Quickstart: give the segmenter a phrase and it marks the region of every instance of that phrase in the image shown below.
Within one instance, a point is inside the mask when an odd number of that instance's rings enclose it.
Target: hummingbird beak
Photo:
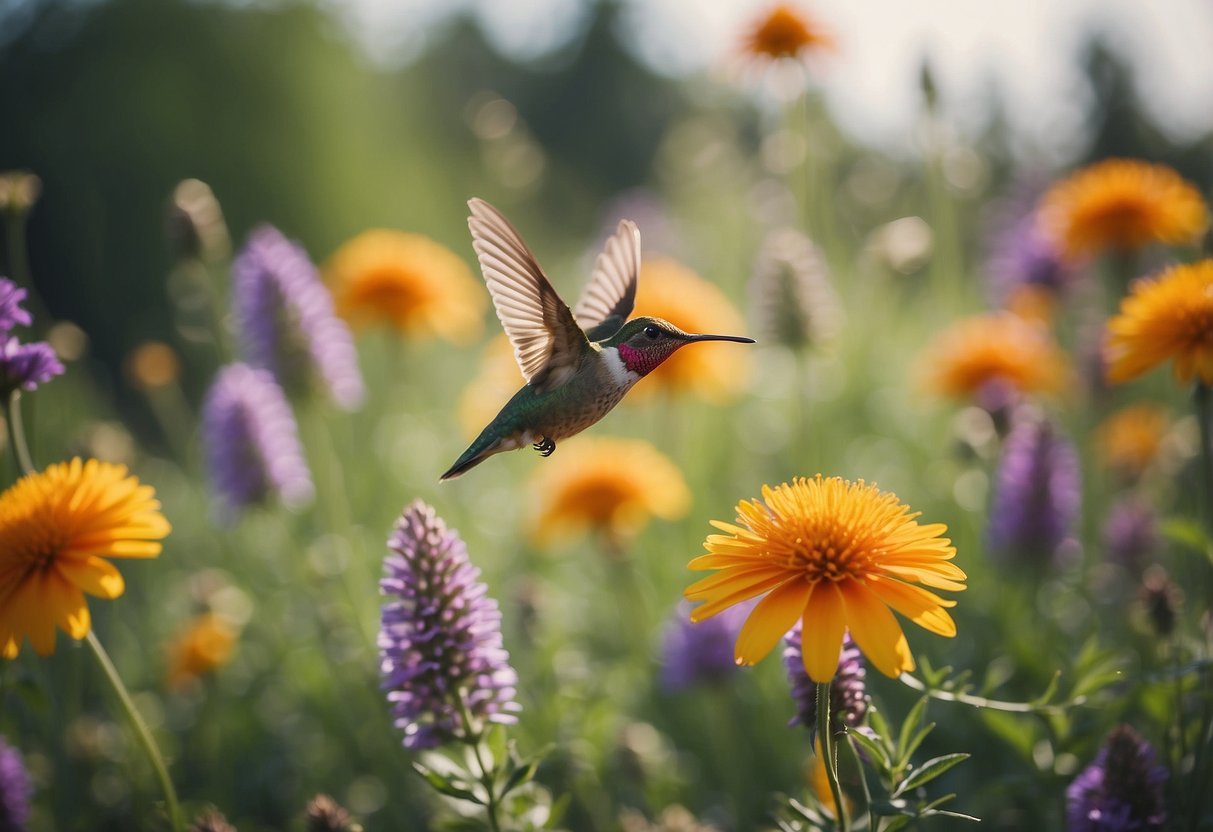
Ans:
[[[719,341],[725,341],[741,343],[757,343],[751,338],[740,336],[722,335],[700,334],[693,334],[688,337],[688,342]]]

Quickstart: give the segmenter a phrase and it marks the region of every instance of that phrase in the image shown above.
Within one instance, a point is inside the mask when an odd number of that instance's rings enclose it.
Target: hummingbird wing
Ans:
[[[640,233],[635,223],[629,220],[622,220],[596,260],[591,277],[574,310],[575,319],[587,332],[590,340],[600,340],[614,334],[626,321],[634,307],[640,262]]]
[[[515,351],[515,356],[524,378],[541,392],[560,386],[572,377],[588,351],[588,341],[569,308],[556,292],[531,251],[515,228],[496,208],[474,197],[468,204],[471,211],[468,221],[478,259],[499,318]]]

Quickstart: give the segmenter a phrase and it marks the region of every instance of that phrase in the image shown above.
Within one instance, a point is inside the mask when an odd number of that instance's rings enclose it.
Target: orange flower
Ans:
[[[456,343],[468,343],[480,335],[483,325],[484,293],[465,262],[452,251],[424,236],[384,229],[366,231],[342,245],[332,256],[325,267],[326,279],[333,290],[339,314],[356,327],[384,322],[404,334],[421,337],[437,336]]]
[[[1173,267],[1152,278],[1135,281],[1121,304],[1120,312],[1108,322],[1107,373],[1110,382],[1121,383],[1132,379],[1173,358],[1175,376],[1185,384],[1197,376],[1204,385],[1213,384],[1213,258],[1195,263]]]
[[[1098,253],[1106,249],[1135,250],[1153,242],[1168,244],[1190,243],[1196,241],[1208,223],[1208,209],[1198,190],[1169,167],[1133,159],[1107,159],[1077,171],[1051,188],[1042,198],[1040,218],[1046,231],[1055,237],[1064,253],[1074,257]]]
[[[230,659],[238,634],[237,629],[224,618],[214,613],[206,613],[196,617],[167,647],[167,660],[166,683],[173,688],[180,688],[226,664]]]
[[[1166,409],[1153,404],[1136,404],[1124,408],[1106,418],[1097,428],[1095,434],[1096,444],[1103,465],[1132,479],[1139,477],[1156,457],[1168,424],[1168,415]]]
[[[776,6],[755,22],[743,39],[743,49],[753,57],[769,60],[795,59],[807,54],[834,47],[834,39],[815,21],[790,5],[782,4]]]
[[[25,637],[41,656],[54,653],[56,625],[78,641],[86,636],[92,626],[84,593],[107,599],[118,598],[124,591],[123,577],[107,558],[152,558],[161,553],[160,541],[171,531],[150,486],[142,485],[124,466],[77,458],[24,477],[0,495],[0,653],[6,658],[15,658]]]
[[[663,318],[689,333],[742,333],[744,324],[740,314],[719,289],[684,266],[669,258],[643,262],[638,282],[635,316],[651,316]],[[636,401],[659,390],[676,393],[691,392],[713,402],[729,401],[741,391],[747,374],[747,357],[744,350],[737,350],[728,345],[707,342],[676,352],[633,389],[627,400]]]
[[[738,636],[734,655],[739,664],[753,664],[765,656],[798,621],[803,620],[802,653],[806,673],[815,682],[828,682],[836,673],[844,635],[849,630],[854,642],[877,669],[893,678],[915,666],[904,634],[891,609],[937,635],[954,637],[957,627],[945,609],[956,604],[920,586],[953,591],[964,590],[965,573],[950,562],[956,554],[942,524],[918,525],[915,514],[895,496],[871,485],[818,475],[814,479],[797,478],[790,484],[762,488],[762,500],[739,501],[736,524],[712,521],[725,534],[709,535],[704,545],[709,553],[689,562],[693,570],[720,570],[687,588],[685,598],[702,603],[692,611],[692,622],[701,621],[756,596],[764,596],[750,613]]]
[[[992,382],[1005,383],[1022,393],[1055,392],[1062,388],[1069,374],[1067,363],[1064,355],[1043,326],[1010,313],[1003,312],[973,316],[960,320],[939,334],[925,352],[922,359],[930,386],[941,393],[958,397],[974,396]]]
[[[639,440],[579,437],[562,443],[552,459],[537,467],[532,486],[538,510],[532,533],[536,544],[543,545],[587,531],[598,532],[614,545],[626,543],[654,517],[670,520],[686,515],[691,503],[691,495],[682,473],[672,462],[649,443]]]

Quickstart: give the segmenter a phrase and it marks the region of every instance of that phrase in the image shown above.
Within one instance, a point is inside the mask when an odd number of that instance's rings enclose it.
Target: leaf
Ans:
[[[887,745],[891,737],[891,730],[881,711],[874,706],[870,706],[867,712],[867,720],[870,727],[877,735],[883,744]]]
[[[506,795],[514,789],[530,781],[534,776],[542,760],[542,756],[535,756],[525,763],[514,768],[509,775],[501,791],[502,796]]]
[[[450,777],[441,774],[419,763],[413,762],[413,768],[430,786],[443,795],[475,803],[479,805],[486,805],[484,800],[472,791],[468,784]]]
[[[899,759],[904,761],[908,756],[904,750],[917,730],[924,713],[929,697],[923,695],[912,708],[902,724],[897,745],[897,755]]]
[[[1032,700],[1033,706],[1042,706],[1048,704],[1052,699],[1058,688],[1061,675],[1061,670],[1056,670],[1045,689],[1041,694]]]
[[[931,759],[922,765],[912,770],[907,777],[897,788],[892,796],[897,797],[921,786],[940,776],[953,767],[971,756],[967,753],[953,753]]]
[[[1159,525],[1159,529],[1164,538],[1172,542],[1204,554],[1213,560],[1213,544],[1202,524],[1189,518],[1179,517],[1165,519]]]
[[[891,766],[891,762],[885,749],[877,740],[867,735],[861,730],[849,729],[846,735],[868,753],[873,762],[879,769],[881,774],[887,774]]]
[[[907,746],[901,753],[898,760],[899,769],[909,763],[910,759],[926,737],[935,729],[935,723],[929,723],[921,728],[917,734],[910,740]]]
[[[872,811],[881,816],[890,817],[906,814],[908,803],[903,799],[874,799],[871,803],[871,807]]]

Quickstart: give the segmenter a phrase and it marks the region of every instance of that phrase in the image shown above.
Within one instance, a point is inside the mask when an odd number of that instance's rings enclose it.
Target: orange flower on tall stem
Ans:
[[[802,654],[806,672],[813,681],[824,684],[834,676],[846,631],[876,669],[893,677],[916,667],[895,611],[938,636],[954,637],[957,629],[946,609],[956,603],[924,588],[964,591],[966,574],[951,561],[956,553],[941,524],[920,525],[907,505],[872,485],[819,475],[812,479],[799,478],[774,488],[763,486],[761,500],[742,501],[737,505],[737,523],[711,522],[725,534],[709,535],[704,544],[709,553],[691,560],[690,569],[720,571],[693,584],[684,593],[688,600],[702,602],[692,613],[692,621],[704,620],[748,599],[763,595],[743,625],[734,649],[738,664],[753,664],[764,657],[797,622],[802,619]]]
[[[775,6],[754,22],[744,36],[742,47],[746,53],[756,58],[773,61],[788,59],[799,59],[811,53],[834,47],[834,39],[817,21],[789,4],[781,4]]]
[[[1185,383],[1196,379],[1205,385],[1213,385],[1213,258],[1173,267],[1152,278],[1135,281],[1121,304],[1120,312],[1107,323],[1108,338],[1107,342],[1108,378],[1114,383],[1126,382],[1169,360],[1173,360],[1175,377]]]
[[[109,558],[155,558],[161,551],[160,541],[171,531],[150,486],[142,485],[124,466],[78,458],[23,477],[0,495],[0,655],[14,659],[26,637],[36,652],[44,656],[54,652],[56,626],[78,641],[90,633],[91,621],[84,593],[107,599],[117,598],[124,592],[124,580]]]

